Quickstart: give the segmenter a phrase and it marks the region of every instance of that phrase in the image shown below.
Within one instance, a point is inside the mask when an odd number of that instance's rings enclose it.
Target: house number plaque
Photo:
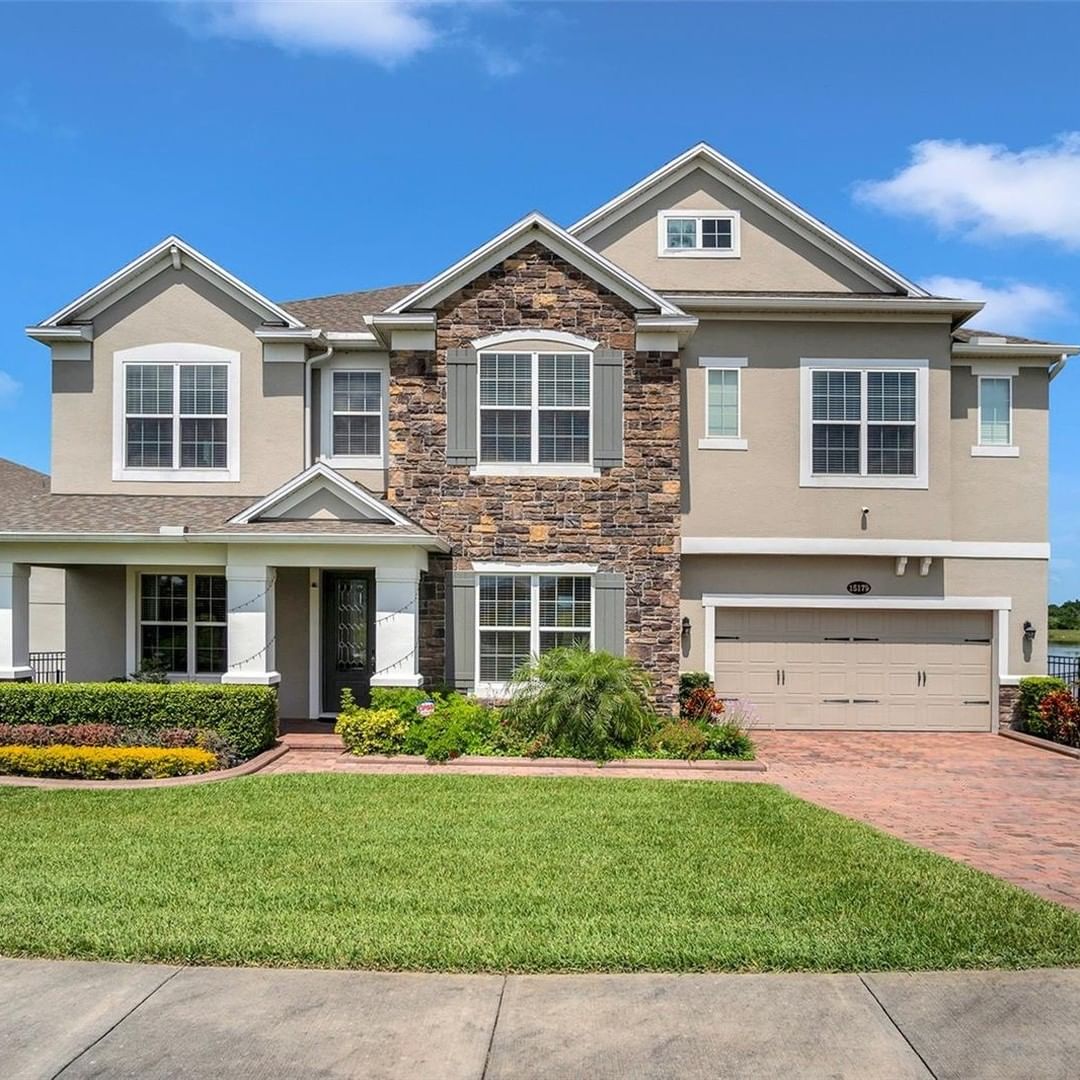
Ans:
[[[871,585],[864,581],[852,581],[847,586],[847,590],[850,594],[857,595],[865,595],[871,593]]]

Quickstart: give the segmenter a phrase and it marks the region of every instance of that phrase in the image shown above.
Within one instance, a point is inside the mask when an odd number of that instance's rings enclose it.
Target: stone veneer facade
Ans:
[[[469,569],[473,560],[512,562],[588,562],[626,577],[626,654],[640,661],[654,680],[658,707],[669,710],[676,703],[679,665],[680,384],[675,354],[635,353],[634,313],[629,305],[539,243],[533,243],[475,279],[437,308],[436,352],[391,353],[388,498],[399,509],[452,545],[449,557],[433,556],[421,587],[420,670],[432,684],[445,679],[446,631],[446,574],[449,569]],[[494,333],[519,329],[563,331],[595,339],[601,346],[624,351],[624,464],[588,478],[471,477],[469,466],[447,465],[446,351]]]

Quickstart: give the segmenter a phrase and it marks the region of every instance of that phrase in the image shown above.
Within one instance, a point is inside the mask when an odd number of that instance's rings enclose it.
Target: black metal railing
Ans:
[[[29,662],[33,672],[33,681],[39,683],[60,683],[65,682],[66,653],[62,651],[56,652],[30,652],[29,657]]]
[[[1047,659],[1047,674],[1061,678],[1066,681],[1075,693],[1080,687],[1080,655],[1050,654]]]

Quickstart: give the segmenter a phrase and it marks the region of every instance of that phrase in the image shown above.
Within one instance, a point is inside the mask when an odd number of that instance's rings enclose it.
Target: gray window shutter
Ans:
[[[451,573],[448,593],[449,609],[446,614],[447,630],[447,679],[457,690],[470,691],[475,687],[476,654],[476,575],[472,571]]]
[[[478,393],[478,373],[476,350],[471,348],[447,349],[447,463],[458,465],[475,465],[477,461],[478,439],[477,433]]]
[[[594,580],[595,613],[594,611],[595,646],[598,651],[604,651],[622,656],[625,651],[625,582],[623,574],[611,573],[597,573]]]
[[[625,356],[622,350],[596,349],[593,356],[594,428],[593,465],[598,468],[621,466],[623,462],[623,392]]]

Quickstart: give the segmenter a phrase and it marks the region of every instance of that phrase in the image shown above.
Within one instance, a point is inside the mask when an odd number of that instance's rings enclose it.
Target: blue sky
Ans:
[[[1080,340],[1080,102],[1074,69],[1080,6],[1067,4],[899,4],[491,3],[261,3],[5,4],[0,55],[0,236],[7,269],[0,297],[0,454],[47,470],[49,427],[47,352],[21,332],[172,231],[274,299],[423,280],[534,207],[567,224],[700,139],[706,140],[880,258],[922,283],[952,279],[991,303],[982,325],[1068,341]],[[1052,598],[1080,596],[1080,359],[1052,386]]]

